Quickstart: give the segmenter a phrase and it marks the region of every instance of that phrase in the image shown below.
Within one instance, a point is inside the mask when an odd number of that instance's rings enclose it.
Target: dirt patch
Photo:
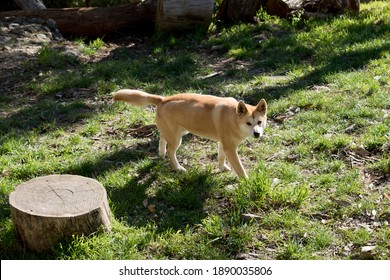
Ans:
[[[374,190],[382,192],[383,191],[387,188],[390,187],[390,174],[383,174],[383,173],[368,169],[363,169],[365,170],[361,170],[360,174],[365,187],[369,189],[369,191],[374,191]],[[385,199],[390,203],[390,194],[383,193]]]
[[[78,43],[66,40],[58,30],[54,21],[35,18],[9,17],[0,21],[0,93],[16,92],[25,83],[26,79],[21,79],[21,76],[29,75],[32,69],[28,69],[27,65],[36,58],[41,49],[48,46],[53,49],[61,55],[72,57],[74,60],[86,63],[90,63],[101,60],[109,56],[112,50],[118,47],[116,44],[105,44],[95,55],[87,55],[82,53],[82,48]]]
[[[11,58],[15,59],[22,58],[36,54],[43,45],[54,42],[57,43],[63,41],[64,39],[62,35],[58,30],[54,21],[52,20],[45,20],[36,18],[11,17],[0,20],[0,47],[1,51],[0,55],[1,59],[0,64],[2,68],[12,66],[7,63]]]

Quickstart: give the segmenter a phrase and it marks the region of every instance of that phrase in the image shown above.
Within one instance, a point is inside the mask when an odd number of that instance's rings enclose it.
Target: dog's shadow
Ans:
[[[169,163],[162,159],[153,159],[142,165],[142,167],[136,171],[137,175],[130,177],[122,187],[113,187],[108,189],[108,194],[113,215],[118,220],[130,226],[143,227],[152,224],[156,228],[156,232],[159,233],[172,229],[176,231],[191,226],[198,224],[207,216],[205,209],[205,204],[210,195],[210,190],[216,187],[216,181],[210,171],[204,170],[193,169],[186,172],[178,172],[172,171]]]

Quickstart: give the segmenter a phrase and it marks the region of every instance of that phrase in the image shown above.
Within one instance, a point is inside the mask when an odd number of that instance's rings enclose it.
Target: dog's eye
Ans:
[[[258,121],[257,124],[260,125],[261,125],[262,121]]]
[[[245,123],[249,126],[253,125],[249,122]]]

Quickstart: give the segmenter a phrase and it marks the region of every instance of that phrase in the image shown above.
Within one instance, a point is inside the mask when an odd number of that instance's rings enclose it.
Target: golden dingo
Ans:
[[[218,155],[219,167],[221,171],[230,170],[229,166],[226,163],[226,157],[233,170],[240,176],[247,177],[246,172],[242,165],[237,152],[238,145],[247,137],[252,135],[257,138],[263,135],[263,131],[266,127],[267,115],[267,104],[265,100],[261,99],[257,106],[248,105],[241,101],[237,101],[233,98],[226,98],[207,95],[191,94],[181,94],[165,97],[149,94],[141,91],[124,89],[116,92],[113,98],[114,101],[124,101],[137,106],[155,105],[157,107],[155,120],[160,133],[159,148],[159,155],[164,157],[166,153],[168,144],[168,154],[174,170],[186,170],[178,162],[176,156],[176,152],[181,143],[182,136],[189,132],[199,136],[218,141],[219,143],[219,151]]]

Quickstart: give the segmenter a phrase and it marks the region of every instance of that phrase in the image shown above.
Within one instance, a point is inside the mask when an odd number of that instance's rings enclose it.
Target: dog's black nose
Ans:
[[[258,132],[254,132],[254,136],[255,138],[259,138],[260,137],[260,133]]]

